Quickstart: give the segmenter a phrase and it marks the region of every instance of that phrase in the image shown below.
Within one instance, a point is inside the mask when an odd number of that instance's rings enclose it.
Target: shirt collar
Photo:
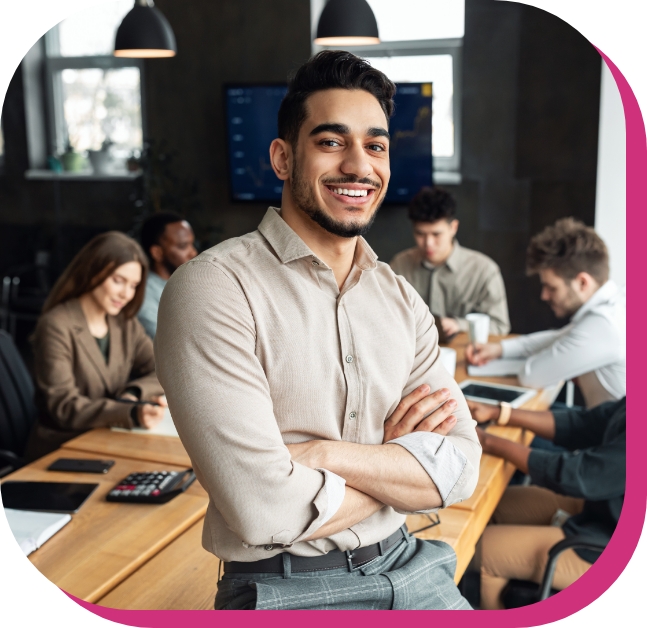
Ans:
[[[272,247],[283,264],[299,259],[307,257],[318,259],[312,251],[281,217],[278,208],[269,207],[258,229]],[[354,264],[362,270],[371,270],[377,267],[377,256],[363,237],[358,237],[354,260]]]
[[[610,301],[614,299],[618,292],[618,288],[613,280],[609,280],[604,284],[591,296],[589,300],[582,305],[573,316],[571,320],[574,322],[580,319],[588,312],[593,310],[602,303]]]
[[[453,244],[452,251],[446,261],[442,264],[438,266],[433,265],[427,261],[422,252],[418,249],[421,260],[421,264],[426,268],[433,270],[443,265],[447,266],[451,271],[456,272],[460,265],[462,257],[462,249],[459,244],[457,239],[454,239]]]

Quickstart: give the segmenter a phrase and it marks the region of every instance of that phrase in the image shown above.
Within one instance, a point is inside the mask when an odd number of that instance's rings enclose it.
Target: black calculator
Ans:
[[[182,471],[161,471],[138,473],[132,473],[117,484],[106,496],[107,501],[116,502],[139,503],[151,503],[155,504],[166,503],[187,489],[197,479],[192,468]]]

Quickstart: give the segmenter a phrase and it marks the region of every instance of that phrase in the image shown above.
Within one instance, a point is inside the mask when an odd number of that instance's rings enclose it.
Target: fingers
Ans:
[[[430,389],[428,385],[424,384],[413,391],[403,398],[401,400],[392,414],[385,422],[385,428],[394,426],[399,423],[413,405],[426,397],[429,393]]]
[[[455,400],[449,399],[450,391],[444,388],[434,392],[423,398],[410,408],[394,429],[395,434],[394,438],[412,432],[424,418],[430,426],[433,422],[433,427],[428,429],[433,429],[455,409],[456,405]],[[442,403],[444,409],[441,413],[437,413]]]
[[[453,415],[451,415],[448,417],[433,430],[433,432],[444,436],[448,435],[456,424],[457,418]]]
[[[411,426],[410,431],[433,431],[442,423],[451,416],[457,407],[457,402],[453,399],[449,399],[449,400],[423,420],[419,421],[415,426]]]

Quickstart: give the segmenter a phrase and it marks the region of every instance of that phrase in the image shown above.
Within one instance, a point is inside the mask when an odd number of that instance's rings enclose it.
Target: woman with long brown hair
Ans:
[[[87,243],[75,257],[55,284],[45,304],[33,338],[35,357],[36,401],[39,411],[39,417],[32,431],[25,456],[35,459],[57,448],[64,442],[92,428],[99,427],[154,427],[163,417],[166,401],[156,377],[152,342],[135,316],[143,301],[148,265],[146,257],[138,243],[122,233],[113,231],[98,235]],[[148,400],[160,405],[132,403],[139,400]]]

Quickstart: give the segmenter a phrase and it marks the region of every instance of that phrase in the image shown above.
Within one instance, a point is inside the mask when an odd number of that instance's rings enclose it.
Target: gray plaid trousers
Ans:
[[[453,580],[456,564],[456,556],[451,546],[439,541],[423,541],[407,534],[405,538],[384,555],[351,572],[344,568],[327,571],[274,574],[226,574],[220,582],[215,604],[216,610],[327,610],[331,609],[364,610],[472,610],[455,585]]]

